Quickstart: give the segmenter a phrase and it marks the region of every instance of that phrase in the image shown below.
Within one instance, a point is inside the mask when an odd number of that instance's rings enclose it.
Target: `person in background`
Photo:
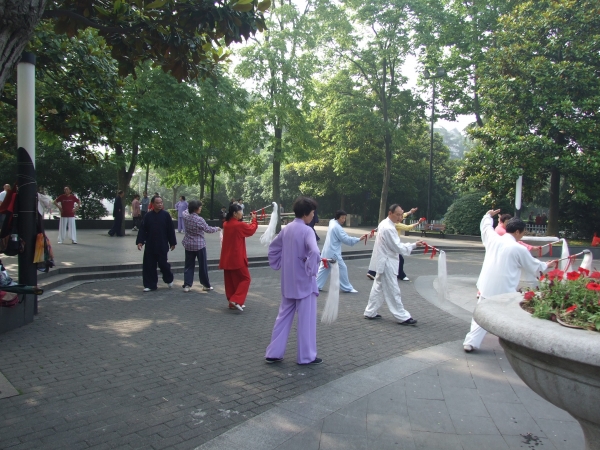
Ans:
[[[185,196],[180,196],[180,200],[175,204],[175,209],[177,210],[178,218],[178,232],[181,233],[185,231],[183,216],[184,211],[188,210],[188,203],[185,198]]]
[[[148,292],[157,290],[158,277],[157,274],[157,264],[162,274],[162,278],[169,288],[172,288],[174,277],[168,262],[168,251],[175,249],[177,242],[172,218],[168,212],[163,209],[163,199],[159,196],[155,196],[151,200],[152,209],[143,220],[137,236],[136,243],[138,250],[145,246],[143,258],[143,278],[144,292]]]
[[[10,189],[11,188],[9,184],[5,184],[2,192],[0,192],[0,207],[5,198],[7,193]],[[1,228],[5,218],[5,214],[0,214],[0,228]]]
[[[227,208],[224,206],[221,207],[220,216],[221,228],[223,228],[223,225],[226,220],[227,214]]]
[[[342,227],[346,220],[347,214],[344,210],[338,210],[334,218],[330,220],[327,234],[321,256],[328,259],[332,258],[336,259],[339,266],[339,280],[340,290],[349,293],[356,293],[358,292],[352,285],[349,280],[347,267],[342,257],[342,244],[353,246],[359,242],[367,239],[367,234],[359,238],[349,236]],[[317,285],[320,292],[328,279],[331,268],[326,268],[322,262],[317,273]]]
[[[232,204],[229,209],[223,228],[223,238],[220,259],[219,269],[224,270],[224,279],[226,296],[229,303],[229,309],[237,309],[242,312],[245,305],[246,298],[251,282],[250,272],[249,274],[245,239],[255,234],[258,226],[256,213],[252,213],[251,217],[252,219],[250,224],[240,221],[242,217],[242,210],[239,204]]]
[[[221,228],[208,226],[205,220],[199,215],[203,204],[196,200],[191,200],[188,205],[188,210],[183,211],[182,218],[185,223],[185,235],[182,242],[185,252],[184,286],[183,287],[184,292],[189,292],[193,284],[196,258],[198,260],[199,268],[199,278],[203,291],[212,291],[213,289],[209,281],[206,251],[206,242],[204,236],[204,232],[211,233],[219,232]]]
[[[121,190],[119,190],[115,199],[113,209],[113,215],[114,221],[113,225],[111,229],[108,233],[111,237],[115,236],[122,237],[121,229],[124,216],[124,209],[122,200],[124,196],[124,192]]]
[[[141,219],[143,220],[149,209],[150,199],[148,196],[146,191],[143,192],[143,197],[140,202],[141,204]]]
[[[242,215],[243,217],[244,211],[244,206],[242,198],[239,198],[237,202],[240,207],[241,207]]]
[[[310,222],[309,221],[308,226],[312,228],[317,242],[321,239],[320,238],[317,234],[315,229],[314,228],[317,223],[318,225],[319,219],[316,209],[314,211],[314,215]]]
[[[139,194],[135,194],[131,205],[132,209],[133,227],[132,231],[138,231],[142,217],[141,214],[141,209],[140,198]]]
[[[62,244],[67,236],[67,228],[71,239],[73,244],[77,244],[75,219],[75,215],[81,204],[80,200],[74,195],[72,193],[70,186],[65,186],[64,190],[64,194],[60,195],[53,203],[59,208],[61,216],[60,217],[58,240],[58,244]]]

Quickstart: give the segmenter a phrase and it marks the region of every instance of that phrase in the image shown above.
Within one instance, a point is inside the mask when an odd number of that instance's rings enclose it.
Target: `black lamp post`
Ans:
[[[210,216],[210,220],[214,219],[213,213],[214,207],[214,185],[215,171],[213,167],[212,168],[210,164],[215,162],[213,158],[211,158],[207,160],[207,167],[209,171],[211,174],[211,195]]]
[[[430,210],[431,212],[431,203],[433,176],[433,156],[434,134],[435,110],[435,79],[446,77],[446,72],[444,68],[438,67],[433,75],[425,68],[424,75],[424,79],[431,79],[433,88],[432,99],[431,124],[430,137],[430,149],[429,172],[428,194],[427,207],[427,217],[428,221],[431,221]]]

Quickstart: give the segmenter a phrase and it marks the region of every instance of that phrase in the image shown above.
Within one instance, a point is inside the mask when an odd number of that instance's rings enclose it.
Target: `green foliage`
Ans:
[[[487,120],[485,127],[473,129],[470,134],[482,145],[467,159],[462,178],[471,187],[483,188],[495,196],[509,196],[518,175],[524,174],[524,192],[527,197],[543,188],[551,176],[549,232],[554,235],[558,233],[559,183],[561,177],[568,185],[564,188],[573,193],[591,211],[600,208],[600,199],[591,180],[597,179],[600,172],[600,149],[597,142],[600,124],[597,117],[600,106],[600,80],[596,75],[600,69],[600,14],[589,14],[599,8],[596,0],[581,1],[571,0],[558,1],[542,0],[524,2],[500,19],[501,30],[494,35],[495,44],[488,51],[480,73],[482,102]],[[600,223],[595,223],[593,228],[600,228]]]
[[[97,220],[102,218],[109,214],[109,212],[103,205],[101,201],[95,198],[89,197],[84,197],[80,199],[81,201],[81,206],[77,212],[77,216],[84,220]]]
[[[178,213],[176,209],[167,209],[167,212],[171,215],[172,219],[177,220],[178,218]]]
[[[492,209],[501,209],[502,213],[506,212],[512,214],[513,209],[511,209],[510,203],[506,200],[495,203],[483,203],[482,200],[485,196],[485,192],[470,192],[458,198],[448,209],[444,217],[444,223],[446,226],[447,232],[464,235],[473,235],[477,236],[481,235],[480,230],[480,223],[482,218],[486,212]]]
[[[524,308],[532,313],[535,317],[552,320],[559,320],[566,324],[595,331],[600,331],[600,279],[600,272],[594,272],[587,276],[584,272],[573,271],[567,273],[567,279],[563,279],[564,272],[559,270],[552,270],[541,281],[537,295],[528,294],[523,304]]]

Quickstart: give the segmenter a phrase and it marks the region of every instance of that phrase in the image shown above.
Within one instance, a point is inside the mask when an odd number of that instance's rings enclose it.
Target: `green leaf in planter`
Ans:
[[[248,12],[252,10],[253,9],[253,5],[251,3],[247,4],[243,4],[237,3],[231,7],[236,11],[243,12]]]
[[[155,9],[160,8],[166,4],[167,0],[157,0],[153,2],[147,5],[146,5],[145,9]]]

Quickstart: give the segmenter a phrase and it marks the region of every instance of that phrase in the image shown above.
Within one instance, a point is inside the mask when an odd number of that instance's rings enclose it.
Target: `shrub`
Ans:
[[[444,217],[444,223],[446,226],[447,232],[452,233],[466,235],[480,235],[480,223],[484,214],[491,209],[501,209],[502,213],[506,212],[512,214],[514,213],[514,208],[511,209],[510,201],[506,200],[498,203],[498,205],[483,205],[480,200],[484,197],[485,192],[473,192],[464,195],[457,199],[448,209]]]
[[[81,206],[76,213],[77,217],[79,217],[84,220],[97,220],[107,216],[109,212],[98,199],[94,198],[84,198],[79,199],[81,200]]]
[[[176,209],[167,209],[167,211],[171,216],[173,220],[177,220],[178,218],[178,213]]]

